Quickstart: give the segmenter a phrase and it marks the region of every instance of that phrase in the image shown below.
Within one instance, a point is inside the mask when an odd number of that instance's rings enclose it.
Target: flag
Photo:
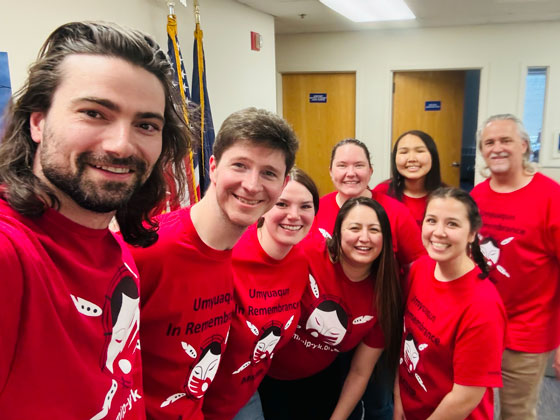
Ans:
[[[209,159],[211,155],[215,137],[212,117],[206,81],[206,72],[204,52],[202,39],[203,35],[199,22],[197,20],[194,34],[193,59],[192,94],[192,101],[196,103],[200,106],[200,151],[198,160],[200,181],[200,190],[203,194],[210,183],[209,172]]]
[[[177,88],[182,99],[183,112],[185,120],[188,124],[187,101],[191,99],[183,61],[181,54],[177,37],[177,26],[175,14],[169,14],[167,21],[168,47],[168,56],[174,71],[173,85]],[[196,166],[196,160],[193,155],[193,151],[189,150],[187,157],[185,158],[184,165],[187,177],[187,182],[188,194],[185,194],[185,202],[179,202],[177,194],[176,184],[174,180],[174,175],[171,168],[167,171],[166,176],[168,182],[169,194],[167,202],[167,210],[172,210],[195,203],[200,200],[200,192],[198,178],[198,169]]]

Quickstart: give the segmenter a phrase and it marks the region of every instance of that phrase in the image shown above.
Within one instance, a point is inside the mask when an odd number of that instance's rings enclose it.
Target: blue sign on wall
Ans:
[[[310,93],[309,96],[309,102],[312,103],[326,103],[327,101],[327,93]]]
[[[441,101],[426,101],[425,104],[425,111],[437,111],[441,110]]]

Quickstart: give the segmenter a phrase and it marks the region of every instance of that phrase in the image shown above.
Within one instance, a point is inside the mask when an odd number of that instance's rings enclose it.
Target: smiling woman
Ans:
[[[258,227],[253,226],[244,234],[233,249],[234,295],[236,310],[233,315],[227,350],[222,357],[219,371],[205,397],[203,411],[205,420],[231,419],[241,410],[238,417],[256,419],[262,416],[258,394],[244,407],[256,391],[277,352],[289,342],[296,329],[300,312],[300,303],[308,278],[307,263],[299,242],[305,237],[312,225],[319,200],[318,191],[312,179],[297,167],[289,172],[289,181],[274,206],[259,220]]]
[[[428,195],[433,191],[443,185],[441,178],[439,156],[435,142],[429,134],[419,130],[412,130],[401,134],[394,144],[391,159],[391,178],[381,183],[374,188],[375,192],[386,194],[402,202],[409,210],[420,227],[421,227]]]
[[[504,345],[506,314],[503,304],[494,285],[487,279],[488,269],[479,247],[477,235],[482,223],[476,204],[469,194],[457,188],[440,188],[432,193],[428,202],[422,229],[422,238],[429,255],[416,261],[411,267],[405,311],[399,372],[395,387],[395,419],[460,418],[473,419],[493,417],[493,387],[501,387],[502,382],[500,366]]]
[[[302,315],[293,338],[274,358],[270,372],[260,389],[266,419],[347,419],[362,394],[377,360],[384,347],[392,354],[395,366],[400,333],[400,291],[392,246],[391,231],[388,218],[382,206],[370,198],[358,197],[346,200],[336,219],[332,238],[327,240],[315,229],[303,243],[310,273],[301,304]],[[356,348],[349,374],[342,385],[336,372],[338,366],[333,364],[340,352],[347,352]]]

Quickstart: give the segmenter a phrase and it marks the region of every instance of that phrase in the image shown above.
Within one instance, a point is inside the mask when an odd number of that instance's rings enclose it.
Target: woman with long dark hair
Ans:
[[[376,362],[384,348],[393,356],[392,365],[396,366],[401,326],[401,296],[389,222],[386,212],[380,204],[367,197],[356,197],[345,201],[336,219],[332,238],[326,240],[318,234],[303,243],[310,270],[309,280],[301,304],[302,315],[293,338],[274,358],[269,374],[260,389],[266,419],[347,419],[364,392]],[[356,348],[348,375],[341,389],[336,387],[338,378],[329,367],[341,352],[347,352]]]
[[[400,135],[394,144],[391,159],[391,178],[378,185],[374,190],[388,195],[402,202],[410,211],[417,222],[421,227],[428,194],[443,185],[441,180],[439,156],[435,142],[429,134],[419,130],[410,130]]]
[[[493,388],[502,386],[501,359],[504,347],[506,316],[502,301],[494,286],[487,278],[488,268],[481,252],[477,235],[482,223],[476,204],[469,194],[458,188],[439,188],[430,195],[422,228],[422,239],[429,255],[415,262],[411,268],[407,292],[400,362],[395,389],[395,419],[493,419]]]

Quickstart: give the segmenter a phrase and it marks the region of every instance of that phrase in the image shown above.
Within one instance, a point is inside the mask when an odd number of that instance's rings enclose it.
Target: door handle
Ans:
[[[460,167],[460,162],[455,161],[451,163],[451,166],[454,167]]]

